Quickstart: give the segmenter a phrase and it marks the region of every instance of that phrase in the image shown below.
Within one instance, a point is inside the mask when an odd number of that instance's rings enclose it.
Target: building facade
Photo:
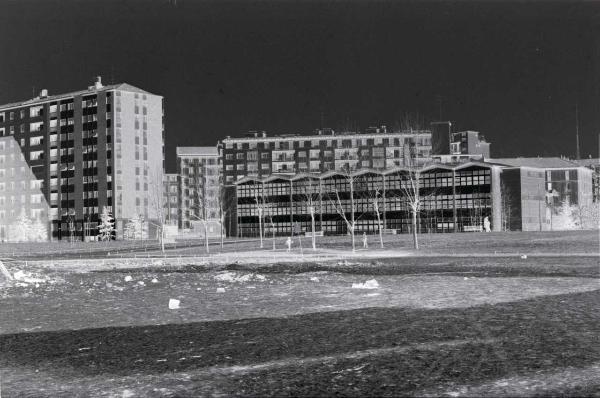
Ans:
[[[450,152],[451,155],[479,155],[483,161],[490,158],[490,143],[486,142],[482,134],[476,131],[462,131],[462,132],[451,133]]]
[[[515,167],[528,167],[543,170],[545,174],[545,192],[548,204],[555,212],[562,204],[567,203],[571,205],[584,207],[592,205],[593,199],[593,171],[589,168],[583,166],[573,161],[567,159],[552,157],[544,158],[500,158],[490,159],[490,162]]]
[[[206,223],[206,233],[212,237],[221,236],[221,163],[220,147],[177,147],[177,163],[179,183],[179,228],[185,233],[204,237]]]
[[[50,96],[45,89],[34,99],[0,106],[0,136],[11,152],[5,163],[0,162],[0,169],[20,187],[22,181],[29,182],[36,192],[27,194],[23,203],[26,213],[35,212],[47,227],[49,239],[90,239],[97,235],[97,227],[102,210],[106,206],[116,220],[117,237],[122,236],[124,226],[130,218],[141,216],[150,221],[157,213],[148,200],[148,190],[157,185],[162,195],[163,151],[163,98],[127,84],[103,86],[99,77],[96,82],[86,90]],[[16,195],[14,191],[5,191],[4,200]],[[8,218],[1,224],[6,227],[15,221]],[[47,207],[47,212],[39,207],[40,202]],[[12,163],[19,157],[20,166]]]
[[[390,132],[385,126],[376,128],[369,128],[364,133],[348,132],[337,133],[331,129],[322,129],[311,135],[281,135],[270,137],[263,132],[250,132],[246,137],[236,138],[227,137],[222,143],[222,169],[225,187],[226,224],[228,236],[237,236],[237,205],[234,183],[247,176],[264,177],[275,174],[320,173],[339,170],[354,171],[364,169],[373,169],[380,170],[403,166],[419,166],[429,162],[432,147],[431,132],[427,130]]]
[[[430,165],[416,170],[399,167],[383,170],[366,169],[350,173],[332,171],[319,174],[273,175],[263,178],[247,177],[237,182],[239,237],[258,236],[260,223],[265,226],[265,235],[291,235],[294,227],[304,232],[312,231],[312,213],[315,220],[315,230],[330,234],[344,234],[348,232],[347,220],[356,220],[355,232],[376,233],[380,227],[400,233],[410,232],[412,228],[411,198],[418,192],[422,205],[418,215],[417,229],[421,232],[447,232],[480,230],[485,217],[489,218],[493,230],[501,231],[502,223],[501,179],[502,167],[480,162],[470,162],[453,166],[440,164]],[[529,220],[521,225],[514,225],[515,229],[530,229]],[[526,206],[519,206],[515,213]],[[531,182],[523,181],[526,185]]]
[[[164,190],[163,192],[164,198],[163,202],[164,206],[165,224],[170,225],[178,226],[179,218],[179,181],[178,174],[172,173],[164,173]]]

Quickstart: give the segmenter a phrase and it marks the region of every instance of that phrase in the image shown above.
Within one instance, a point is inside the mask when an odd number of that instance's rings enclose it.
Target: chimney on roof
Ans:
[[[96,78],[95,87],[97,89],[99,89],[103,87],[101,80],[101,76],[97,76]]]
[[[40,91],[39,98],[44,98],[48,97],[48,91],[47,89],[43,89]]]

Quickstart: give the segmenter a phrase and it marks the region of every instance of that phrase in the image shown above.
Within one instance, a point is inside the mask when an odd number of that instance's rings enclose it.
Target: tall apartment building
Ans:
[[[247,176],[263,177],[273,174],[319,173],[336,170],[384,169],[399,166],[421,166],[429,161],[432,147],[431,132],[427,130],[390,132],[385,126],[368,128],[364,133],[350,132],[337,133],[331,129],[322,129],[311,135],[279,135],[270,137],[264,132],[250,132],[245,137],[235,138],[228,137],[222,141],[223,176],[226,187],[225,198],[227,236],[238,236],[237,225],[235,192],[234,183]]]
[[[185,233],[204,236],[204,222],[206,222],[208,236],[216,237],[221,235],[220,201],[221,197],[221,164],[219,147],[176,147],[179,184],[179,227]]]
[[[0,179],[0,202],[15,204],[3,218],[0,212],[0,239],[10,239],[6,234],[19,216],[15,207],[21,207],[27,216],[35,218],[48,227],[49,237],[62,239],[68,236],[82,239],[97,235],[98,216],[106,206],[116,219],[117,237],[121,236],[126,221],[138,215],[150,220],[156,216],[156,212],[149,200],[149,193],[156,185],[162,195],[163,153],[163,98],[125,83],[103,86],[99,77],[94,85],[85,90],[51,96],[43,89],[39,96],[33,99],[0,106]]]

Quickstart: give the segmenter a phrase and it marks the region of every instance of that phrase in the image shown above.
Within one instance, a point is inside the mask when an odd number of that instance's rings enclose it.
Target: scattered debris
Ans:
[[[126,281],[124,282],[128,282],[132,281],[132,277],[130,275],[126,275],[128,276],[125,276],[124,280]]]
[[[354,283],[352,284],[352,288],[361,289],[374,289],[379,288],[379,284],[378,283],[375,279],[370,279],[372,280],[369,280],[364,283]]]
[[[527,259],[527,255],[524,254],[519,257],[522,259]]]
[[[310,277],[310,281],[317,282],[319,282],[320,281],[318,277]]]
[[[174,299],[170,299],[169,302],[169,309],[179,309],[180,307],[180,300]]]
[[[465,280],[466,280],[470,279],[467,277],[462,278]]]
[[[225,293],[225,288],[220,287],[216,289],[217,293]]]
[[[155,278],[154,277],[151,281],[151,283],[158,283],[158,280]]]
[[[138,281],[138,284],[142,286],[145,286],[145,282],[141,281]]]

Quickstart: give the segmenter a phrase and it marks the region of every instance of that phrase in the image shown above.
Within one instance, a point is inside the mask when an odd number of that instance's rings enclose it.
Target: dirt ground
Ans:
[[[372,254],[334,260],[321,252],[319,262],[297,255],[298,261],[254,261],[262,253],[250,251],[239,254],[248,261],[195,262],[193,258],[118,260],[113,265],[95,260],[56,262],[53,267],[38,262],[6,262],[11,273],[22,271],[18,279],[0,287],[0,384],[3,397],[100,396],[104,397],[285,396],[483,396],[597,395],[600,390],[599,363],[600,301],[598,255],[544,256],[499,255],[479,256],[400,255],[380,258]],[[170,299],[179,300],[179,309],[169,309]]]

